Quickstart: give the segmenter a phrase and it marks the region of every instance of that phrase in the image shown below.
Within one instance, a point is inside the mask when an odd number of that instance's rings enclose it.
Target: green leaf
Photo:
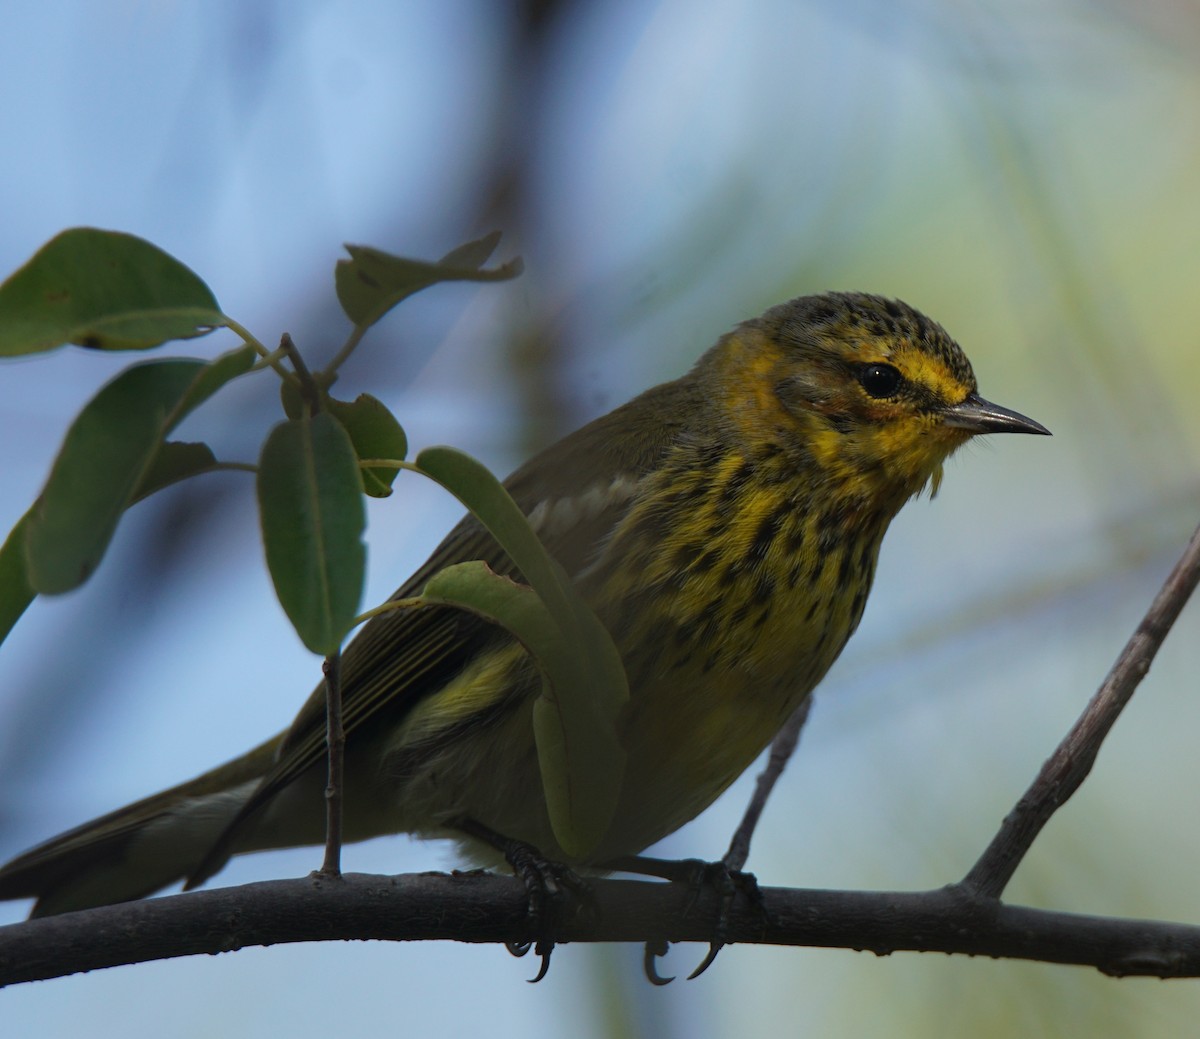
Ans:
[[[501,239],[501,232],[493,231],[481,238],[461,245],[444,255],[438,262],[439,267],[479,269],[493,254]]]
[[[358,459],[387,459],[404,460],[407,452],[407,440],[404,430],[389,409],[375,397],[364,393],[350,403],[328,398],[326,403],[329,411],[348,431]],[[392,485],[399,470],[393,467],[371,467],[361,470],[365,490],[368,495],[381,498],[392,494]]]
[[[453,448],[440,446],[424,449],[415,459],[415,466],[450,492],[489,530],[529,583],[559,616],[570,614],[577,596],[562,570],[551,558],[517,505],[497,478],[477,460]]]
[[[26,532],[32,508],[13,528],[0,550],[0,643],[4,639],[36,595],[28,574]],[[212,468],[217,460],[206,444],[198,443],[165,442],[160,447],[132,498],[136,502],[169,485]]]
[[[309,412],[297,380],[284,378],[280,382],[280,395],[282,408],[286,416],[290,419],[300,419]]]
[[[196,442],[167,441],[162,443],[134,493],[132,501],[137,502],[170,485],[211,470],[217,465],[217,459],[207,444]]]
[[[481,266],[495,249],[500,237],[497,231],[479,240],[460,246],[435,263],[398,257],[366,246],[346,245],[351,258],[338,261],[335,270],[335,285],[339,301],[348,317],[357,326],[371,326],[405,298],[436,283],[455,280],[488,281],[508,280],[520,274],[524,266],[519,257],[495,268],[485,269]]]
[[[357,613],[365,572],[365,548],[361,539],[365,526],[363,492],[355,452],[348,433],[330,413],[322,412],[313,417],[283,421],[271,431],[261,453],[258,477],[258,499],[267,564],[280,602],[305,646],[324,657],[337,652]]]
[[[31,587],[44,594],[67,592],[86,581],[105,553],[123,511],[150,486],[154,464],[166,436],[185,416],[229,380],[251,367],[255,351],[244,346],[209,363],[184,359],[145,362],[126,369],[105,385],[81,411],[68,431],[41,495],[30,512],[26,538],[26,558]]]
[[[29,513],[26,513],[12,529],[0,550],[0,643],[4,639],[36,595],[28,577],[25,542]]]
[[[533,589],[493,572],[483,561],[474,561],[450,566],[436,574],[424,588],[423,600],[465,608],[509,630],[526,648],[540,667],[544,687],[534,707],[534,729],[547,805],[558,843],[569,856],[584,857],[595,849],[609,828],[620,790],[625,757],[612,716],[603,696],[593,696],[599,684],[591,671],[592,663],[543,600]],[[607,681],[624,680],[618,657],[615,664],[619,674],[608,674]]]
[[[257,358],[257,353],[252,346],[246,345],[226,352],[204,366],[198,377],[188,391],[180,405],[180,418],[192,411],[214,394],[227,383],[250,370]]]
[[[42,352],[69,343],[105,350],[148,349],[169,340],[200,336],[227,322],[210,290],[196,274],[159,248],[133,235],[90,228],[75,228],[58,234],[0,286],[0,355],[8,356]]]
[[[31,581],[37,591],[48,594],[67,592],[87,580],[104,554],[121,515],[134,498],[172,421],[175,409],[205,365],[199,361],[172,360],[138,365],[125,370],[103,387],[85,407],[69,429],[46,484],[32,511],[26,539]]]
[[[497,479],[477,461],[451,448],[437,447],[420,452],[415,465],[453,493],[487,528],[529,582],[557,629],[565,652],[551,651],[549,657],[537,657],[547,681],[534,708],[534,727],[544,790],[555,835],[563,849],[573,856],[586,856],[601,841],[615,811],[625,763],[618,732],[619,718],[629,695],[623,664],[607,630],[575,590],[560,566],[550,557],[514,501]]]

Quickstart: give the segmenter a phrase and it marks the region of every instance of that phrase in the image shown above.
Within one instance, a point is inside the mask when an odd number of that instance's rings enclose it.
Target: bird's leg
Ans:
[[[707,886],[717,890],[720,900],[709,951],[702,962],[689,976],[690,981],[708,969],[726,941],[729,915],[734,898],[740,890],[756,905],[762,905],[755,875],[741,871],[748,858],[751,838],[768,798],[797,745],[800,732],[808,716],[811,700],[806,700],[789,719],[772,744],[767,764],[757,780],[755,792],[723,858],[713,863],[692,859],[675,861],[636,856],[623,857],[604,864],[607,868],[688,883],[693,895],[686,911],[691,912],[702,889]],[[655,969],[655,959],[666,954],[666,943],[648,944],[645,951],[645,971],[648,979],[655,985],[665,984],[672,979],[660,977]]]
[[[590,885],[565,865],[548,860],[534,845],[507,837],[472,819],[464,819],[455,824],[457,829],[499,851],[525,886],[528,898],[528,912],[531,931],[539,936],[532,947],[542,961],[537,974],[531,981],[536,983],[546,975],[555,943],[554,924],[562,910],[561,900],[564,888],[585,901],[592,895]],[[531,942],[506,943],[509,952],[516,956],[523,956],[530,950]]]
[[[722,861],[732,870],[741,870],[748,858],[751,838],[769,796],[796,748],[801,730],[807,719],[812,701],[810,697],[793,713],[773,740],[766,765],[756,780],[755,791]]]

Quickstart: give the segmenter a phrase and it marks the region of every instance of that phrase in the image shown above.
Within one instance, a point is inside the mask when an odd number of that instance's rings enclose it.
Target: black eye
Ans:
[[[875,363],[861,366],[858,372],[858,378],[865,391],[872,397],[879,399],[891,397],[895,395],[903,379],[900,372],[893,366],[886,364]]]

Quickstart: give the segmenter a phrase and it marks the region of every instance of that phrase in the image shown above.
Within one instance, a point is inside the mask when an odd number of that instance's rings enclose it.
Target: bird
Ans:
[[[702,812],[749,766],[820,682],[860,623],[888,525],[907,501],[941,483],[944,461],[973,436],[996,433],[1049,434],[1039,422],[980,397],[971,363],[943,327],[904,302],[861,292],[833,292],[794,298],[732,328],[679,379],[654,387],[544,449],[504,482],[545,546],[612,635],[631,690],[619,733],[627,762],[609,829],[581,862],[559,846],[546,807],[530,716],[541,685],[536,665],[512,635],[484,618],[440,603],[375,615],[346,647],[341,665],[345,751],[344,837],[348,842],[396,832],[456,839],[471,862],[496,860],[482,834],[521,842],[566,867],[598,868],[646,849]],[[233,854],[323,842],[325,830],[325,695],[320,683],[288,729],[222,766],[52,838],[0,867],[0,899],[34,898],[34,917],[145,897],[181,880],[193,887],[215,874]],[[417,597],[433,575],[452,564],[475,559],[519,581],[520,574],[480,523],[468,514],[393,596]]]

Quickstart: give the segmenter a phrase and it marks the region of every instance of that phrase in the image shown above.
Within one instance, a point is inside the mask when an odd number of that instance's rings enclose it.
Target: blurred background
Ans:
[[[49,0],[7,5],[0,15],[0,273],[7,275],[61,228],[84,224],[135,232],[162,246],[205,277],[225,310],[269,343],[286,330],[318,364],[347,334],[330,278],[343,241],[431,259],[493,227],[506,232],[497,258],[523,254],[527,272],[515,284],[439,286],[399,307],[343,370],[342,397],[369,390],[395,408],[415,447],[450,441],[505,472],[540,445],[687,366],[730,325],[792,295],[837,288],[897,295],[941,321],[971,355],[984,395],[1045,422],[1055,438],[1003,438],[969,447],[951,462],[940,497],[910,504],[891,529],[864,624],[822,687],[800,747],[762,821],[749,864],[765,885],[923,890],[961,878],[1101,679],[1200,517],[1200,417],[1194,385],[1200,308],[1200,8],[1170,0],[969,0],[437,2]],[[7,1036],[642,1035],[1181,1036],[1200,1014],[1195,983],[1109,979],[1079,968],[903,954],[732,947],[700,981],[650,988],[636,946],[561,947],[543,984],[525,985],[537,966],[490,946],[350,944],[282,947],[105,971],[0,993],[0,1027]],[[35,604],[4,646],[0,706],[0,857],[237,754],[288,723],[319,674],[275,605],[262,567],[250,479],[234,472],[171,490],[131,512],[99,574],[77,594]],[[1196,805],[1200,654],[1195,605],[1187,610],[1079,795],[1050,823],[1006,895],[1037,907],[1200,922]],[[0,524],[7,530],[36,495],[71,415],[131,357],[67,350],[0,367]],[[459,511],[443,494],[408,477],[370,512],[370,602],[385,598],[435,544]],[[273,378],[240,380],[190,419],[182,433],[211,440],[223,458],[248,460],[275,415]],[[706,814],[656,849],[659,855],[719,857],[751,791],[749,774]],[[456,865],[450,848],[397,837],[347,849],[347,870],[401,872]],[[219,883],[303,874],[320,864],[317,849],[236,860]],[[233,344],[228,333],[181,345],[176,352],[209,357]],[[686,976],[703,948],[674,948],[661,970]],[[3,905],[0,922],[21,919],[27,907]]]

